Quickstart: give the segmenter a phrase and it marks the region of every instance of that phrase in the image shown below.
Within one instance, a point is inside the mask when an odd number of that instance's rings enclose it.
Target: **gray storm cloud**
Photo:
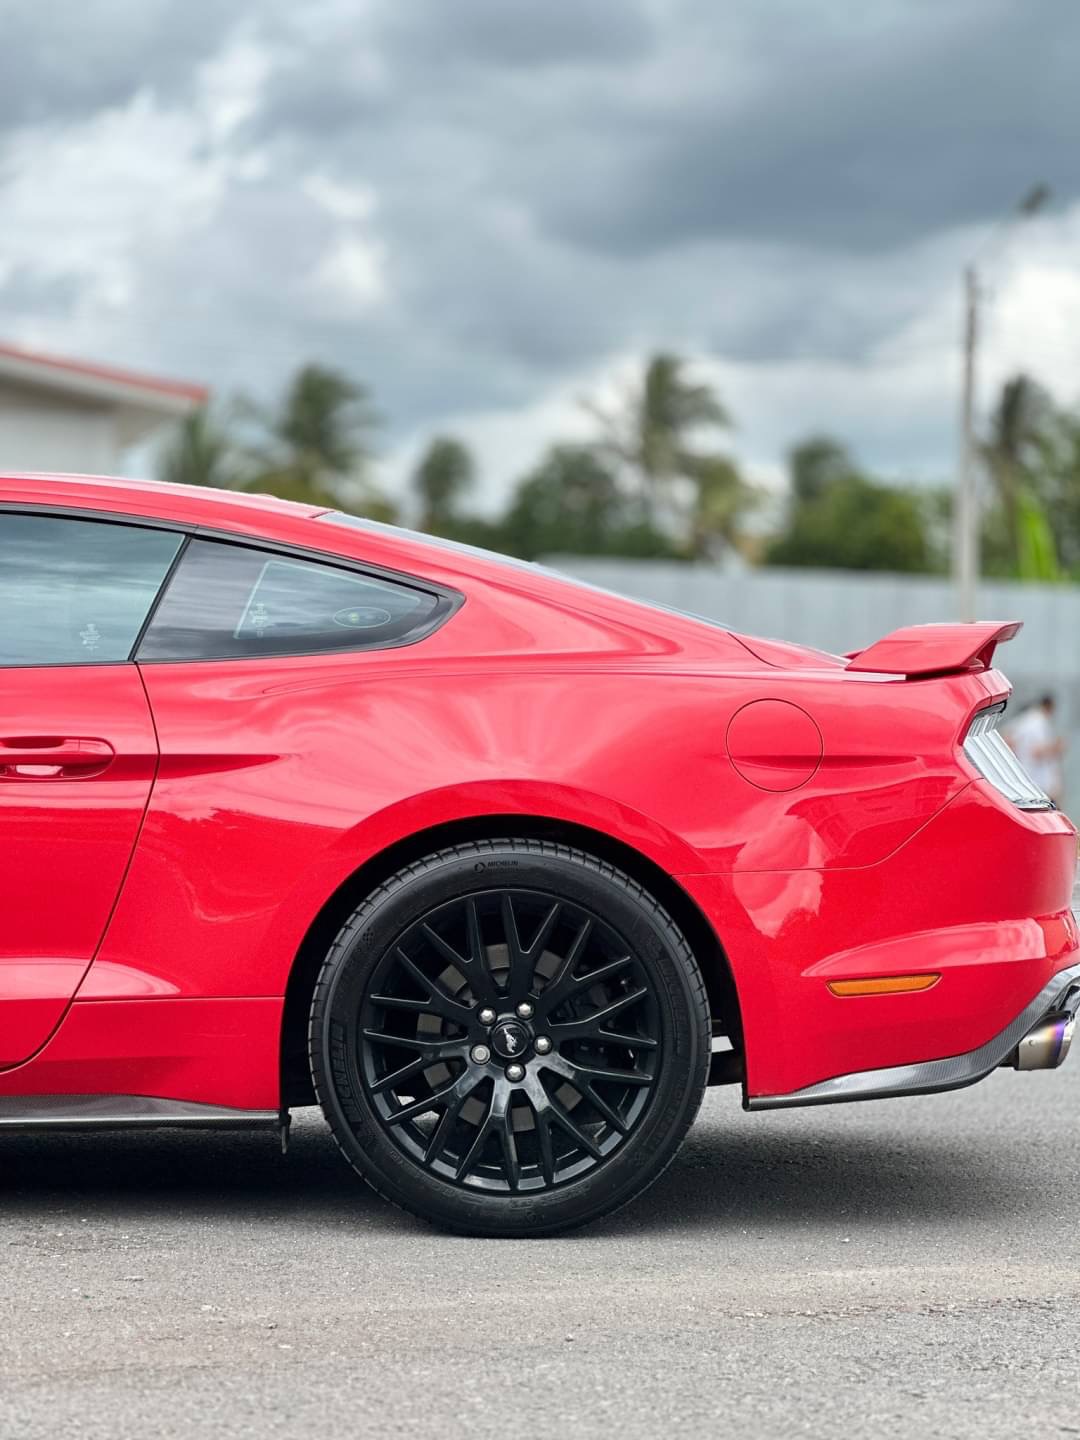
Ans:
[[[22,254],[17,236],[0,237],[0,331],[64,337],[63,316],[81,317],[72,341],[229,385],[271,386],[302,358],[323,357],[370,379],[399,433],[452,422],[459,413],[516,406],[610,356],[667,344],[762,367],[813,357],[855,364],[904,326],[956,262],[948,234],[997,216],[1033,179],[1050,178],[1063,205],[1075,197],[1080,92],[1071,70],[1080,42],[1080,8],[1066,0],[886,0],[861,8],[842,0],[550,0],[541,7],[508,0],[371,0],[77,0],[0,1],[0,203],[15,228],[33,190],[30,156],[83,144],[92,176],[102,119],[140,103],[194,125],[186,167],[215,169],[213,199],[188,213],[164,182],[147,223],[123,243],[124,283],[105,305],[93,266],[48,243]],[[239,50],[259,59],[241,119],[211,124],[211,68]],[[352,216],[319,202],[312,181],[371,196]],[[331,277],[367,266],[364,295],[335,297]],[[73,213],[69,224],[101,228],[100,214]],[[78,202],[93,210],[92,184]]]

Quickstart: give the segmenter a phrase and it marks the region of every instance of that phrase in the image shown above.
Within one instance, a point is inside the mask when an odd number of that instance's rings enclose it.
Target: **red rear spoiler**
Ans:
[[[997,646],[1015,637],[1023,622],[977,622],[945,624],[940,623],[909,626],[896,630],[860,652],[855,652],[849,657],[848,670],[858,672],[873,672],[920,676],[989,669]]]

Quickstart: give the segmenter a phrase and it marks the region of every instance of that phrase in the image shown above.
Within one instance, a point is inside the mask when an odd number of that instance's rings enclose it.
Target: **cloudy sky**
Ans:
[[[1054,186],[1054,206],[988,251],[984,394],[1009,370],[1028,366],[1063,399],[1080,400],[1080,5],[1073,0],[420,0],[0,0],[0,338],[270,395],[297,363],[312,358],[339,364],[370,383],[386,416],[384,478],[394,485],[431,432],[459,432],[478,448],[490,502],[549,438],[588,431],[578,398],[602,391],[652,348],[682,350],[718,385],[739,422],[731,444],[754,476],[776,477],[787,445],[811,428],[839,433],[871,464],[892,475],[943,477],[954,462],[960,267],[1017,197],[1041,179]]]

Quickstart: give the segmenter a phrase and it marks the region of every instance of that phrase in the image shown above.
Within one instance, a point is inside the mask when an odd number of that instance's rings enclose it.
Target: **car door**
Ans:
[[[182,544],[183,536],[167,529],[24,510],[0,512],[0,1035],[0,1066],[16,1065],[41,1047],[59,1023],[101,940],[121,888],[152,787],[158,752],[149,705],[138,671],[130,657],[162,583]]]

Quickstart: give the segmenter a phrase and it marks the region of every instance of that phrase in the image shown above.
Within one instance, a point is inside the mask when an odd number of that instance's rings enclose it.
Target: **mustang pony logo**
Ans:
[[[513,1029],[507,1027],[502,1033],[502,1042],[504,1047],[508,1054],[513,1055],[521,1048],[519,1037]]]

